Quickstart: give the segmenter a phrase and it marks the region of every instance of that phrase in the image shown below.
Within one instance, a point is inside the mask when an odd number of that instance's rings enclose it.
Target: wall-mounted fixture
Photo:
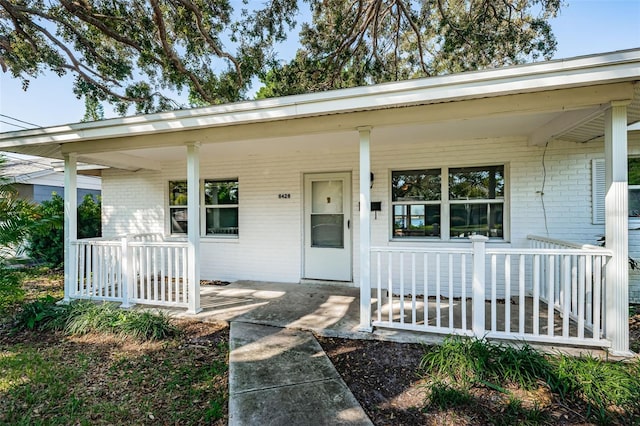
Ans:
[[[373,186],[374,180],[374,173],[372,172],[370,172],[370,190]]]

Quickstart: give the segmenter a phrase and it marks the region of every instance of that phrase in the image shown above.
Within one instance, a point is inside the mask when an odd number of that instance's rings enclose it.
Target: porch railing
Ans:
[[[553,239],[547,243],[539,237],[530,238],[539,248],[505,248],[488,246],[480,237],[466,247],[441,249],[436,247],[412,248],[376,247],[371,249],[371,281],[377,301],[373,318],[373,326],[438,333],[483,336],[494,338],[605,347],[610,344],[602,335],[604,308],[602,300],[606,263],[612,252],[596,246],[575,247],[569,243],[563,246]]]
[[[166,241],[158,234],[142,234],[114,239],[82,239],[71,243],[75,253],[72,285],[70,297],[119,302],[125,307],[135,304],[146,304],[183,307],[188,305],[187,243],[180,241]]]

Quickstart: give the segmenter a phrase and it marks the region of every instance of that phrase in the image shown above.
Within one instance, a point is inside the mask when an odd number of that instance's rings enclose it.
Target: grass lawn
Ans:
[[[21,272],[24,299],[15,303],[0,318],[0,425],[201,424],[224,425],[228,419],[228,324],[173,320],[166,317],[142,318],[130,312],[99,305],[79,306],[78,313],[65,317],[64,327],[35,327],[15,332],[14,313],[32,311],[32,317],[48,318],[33,308],[38,304],[21,305],[51,295],[58,300],[62,297],[62,275],[43,270]],[[527,347],[520,350],[476,340],[450,339],[444,345],[432,347],[374,341],[320,338],[320,342],[341,375],[374,423],[379,425],[578,424],[605,424],[640,425],[640,361],[609,363],[588,357],[578,358],[544,355]],[[640,314],[638,306],[632,306],[630,317],[632,348],[637,350],[640,336]],[[113,334],[122,330],[145,330],[147,336],[158,336],[155,340]],[[156,326],[165,327],[162,333],[147,333]]]
[[[0,424],[14,425],[127,424],[226,424],[228,396],[228,325],[224,323],[203,323],[192,321],[171,321],[178,329],[176,336],[161,340],[149,341],[106,333],[89,332],[81,335],[70,335],[61,331],[37,330],[12,331],[6,315],[0,329]],[[60,274],[25,274],[26,300],[32,300],[45,294],[60,296]]]

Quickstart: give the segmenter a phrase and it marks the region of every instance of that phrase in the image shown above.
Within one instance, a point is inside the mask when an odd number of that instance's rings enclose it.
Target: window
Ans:
[[[494,166],[392,171],[392,217],[394,238],[415,237],[448,239],[465,238],[474,234],[497,238],[504,238],[504,212],[505,188],[504,165]]]
[[[628,158],[628,188],[629,194],[628,198],[629,212],[629,217],[640,219],[640,158]]]
[[[594,159],[592,162],[592,211],[594,224],[605,224],[605,198],[606,192],[605,163],[604,159]],[[630,219],[635,219],[640,220],[640,157],[629,157],[628,162],[628,215]]]
[[[231,180],[204,180],[201,186],[202,190],[201,197],[202,213],[204,228],[201,234],[217,236],[238,236],[238,202],[239,196],[238,179]],[[169,181],[169,207],[170,229],[171,234],[186,234],[188,229],[187,214],[187,181]]]
[[[392,172],[393,237],[440,237],[441,184],[441,172],[439,168],[429,170],[417,170]]]
[[[169,206],[170,228],[171,234],[186,234],[188,229],[187,226],[187,185],[186,181],[169,181]]]
[[[238,235],[238,184],[237,180],[233,180],[215,181],[205,180],[204,185],[205,222],[206,226],[205,231],[205,235]]]
[[[467,237],[474,234],[503,238],[504,182],[504,166],[490,166],[488,167],[454,168],[449,170],[450,230],[450,238],[456,238]]]

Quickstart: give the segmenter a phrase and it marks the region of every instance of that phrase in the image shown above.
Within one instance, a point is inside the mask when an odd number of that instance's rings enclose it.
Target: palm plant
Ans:
[[[6,164],[6,158],[0,155],[0,262],[4,263],[9,255],[16,250],[25,239],[29,230],[29,226],[33,223],[34,215],[33,203],[18,198],[18,193],[4,174],[3,170]]]

